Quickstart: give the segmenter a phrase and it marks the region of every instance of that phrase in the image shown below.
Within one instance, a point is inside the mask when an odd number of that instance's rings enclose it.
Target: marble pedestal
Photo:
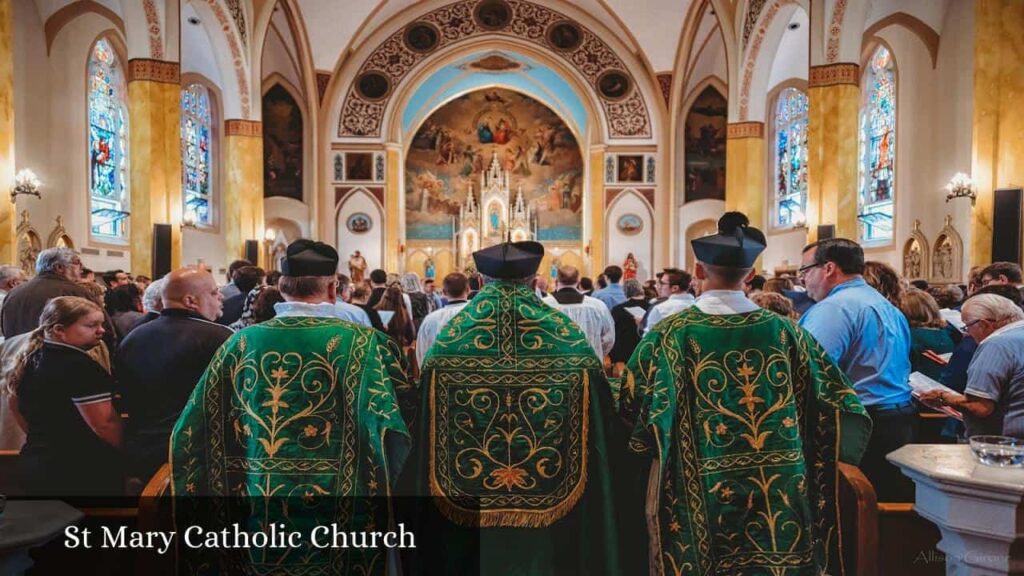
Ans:
[[[936,524],[943,535],[937,547],[945,555],[947,575],[966,576],[1024,574],[1024,469],[1009,469],[987,466],[977,461],[967,445],[916,445],[910,444],[889,454],[887,458],[916,483],[916,511],[924,518]]]

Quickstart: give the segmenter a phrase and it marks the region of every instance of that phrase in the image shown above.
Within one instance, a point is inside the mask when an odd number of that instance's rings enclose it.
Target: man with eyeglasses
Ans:
[[[986,287],[996,285],[1008,285],[1018,289],[1023,297],[1024,295],[1024,276],[1020,265],[1010,262],[1001,261],[995,262],[984,268],[980,273],[980,282],[982,287]]]
[[[34,330],[39,325],[39,318],[45,305],[53,298],[60,296],[77,296],[95,300],[92,292],[80,284],[82,262],[78,253],[70,248],[50,248],[39,253],[36,262],[36,277],[14,288],[8,293],[1,311],[0,325],[4,336],[8,338]]]
[[[652,307],[647,317],[647,322],[643,330],[645,334],[661,321],[693,305],[697,300],[688,291],[692,276],[687,272],[680,270],[671,270],[661,275],[658,280],[660,293],[663,289],[668,295],[666,300]]]
[[[1020,352],[1024,347],[1024,311],[1011,300],[994,294],[983,294],[971,298],[964,305],[965,331],[980,344],[970,365],[967,386],[962,395],[936,390],[923,394],[921,400],[954,407],[963,413],[967,436],[990,434],[1024,438],[1024,358]]]
[[[884,458],[887,454],[914,440],[917,433],[917,409],[913,403],[909,384],[911,339],[909,325],[903,314],[863,280],[864,262],[863,248],[851,240],[838,238],[819,241],[805,247],[799,272],[809,295],[816,303],[800,318],[800,324],[812,334],[850,379],[857,393],[874,422],[870,441],[860,467],[875,487],[880,501],[913,501],[913,484]]]

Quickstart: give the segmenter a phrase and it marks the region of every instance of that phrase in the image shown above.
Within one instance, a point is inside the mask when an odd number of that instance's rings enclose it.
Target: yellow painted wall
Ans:
[[[384,269],[390,271],[399,271],[399,247],[401,240],[400,216],[401,170],[402,155],[400,147],[390,145],[386,150],[386,179],[384,209],[386,225],[384,241],[385,239]]]
[[[15,171],[14,93],[13,40],[13,13],[11,0],[0,0],[0,263],[13,263],[17,262],[16,227],[16,207],[7,193],[8,188],[14,182]]]
[[[171,267],[178,268],[181,262],[181,238],[180,223],[182,211],[180,111],[180,85],[144,80],[136,80],[128,83],[128,99],[131,155],[130,164],[131,197],[130,210],[131,267],[134,274],[152,274],[153,224],[172,224]]]
[[[978,198],[972,213],[972,230],[969,256],[973,264],[985,264],[991,261],[993,189],[1024,184],[1024,70],[1024,2],[1017,0],[975,0],[975,55],[972,176],[977,188]]]
[[[816,226],[823,224],[836,224],[836,237],[857,239],[858,133],[859,106],[861,97],[859,87],[851,84],[830,85],[809,88],[808,133],[808,188],[807,217],[808,241],[816,241]]]
[[[224,203],[223,228],[226,257],[225,262],[244,257],[246,240],[259,240],[262,244],[264,231],[263,200],[263,162],[262,137],[253,135],[229,135],[224,138]],[[260,254],[261,265],[266,258],[261,249]]]
[[[741,211],[747,215],[753,226],[760,228],[764,226],[765,209],[767,198],[765,192],[765,143],[763,138],[747,137],[743,138],[728,138],[726,145],[726,211]]]

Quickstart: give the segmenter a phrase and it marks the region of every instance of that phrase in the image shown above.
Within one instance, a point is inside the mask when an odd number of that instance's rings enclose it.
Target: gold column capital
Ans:
[[[127,82],[146,81],[180,85],[181,80],[180,71],[180,63],[146,58],[136,58],[128,61],[127,72]]]
[[[242,119],[226,119],[224,126],[224,135],[229,136],[258,137],[262,137],[262,123],[258,121]]]
[[[763,139],[765,134],[765,123],[756,121],[749,121],[745,122],[729,123],[727,126],[727,139],[752,138],[758,138]]]
[[[809,70],[808,87],[812,88],[847,84],[847,85],[859,86],[860,80],[860,68],[859,64],[853,63],[838,63],[834,64],[811,66]]]

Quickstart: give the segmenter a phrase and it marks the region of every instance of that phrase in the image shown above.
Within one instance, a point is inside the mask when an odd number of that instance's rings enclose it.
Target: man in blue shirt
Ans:
[[[620,281],[623,275],[623,271],[621,267],[613,265],[605,268],[604,273],[608,280],[608,286],[594,292],[593,297],[603,302],[610,311],[613,307],[626,301],[626,296]]]
[[[848,376],[874,422],[872,436],[860,467],[875,487],[879,501],[913,501],[913,484],[884,458],[887,454],[914,440],[917,433],[917,410],[912,401],[909,383],[910,365],[910,333],[908,323],[902,313],[863,279],[864,263],[863,249],[853,241],[838,238],[819,241],[804,248],[800,275],[810,297],[817,302],[801,317],[800,324],[811,333]]]

